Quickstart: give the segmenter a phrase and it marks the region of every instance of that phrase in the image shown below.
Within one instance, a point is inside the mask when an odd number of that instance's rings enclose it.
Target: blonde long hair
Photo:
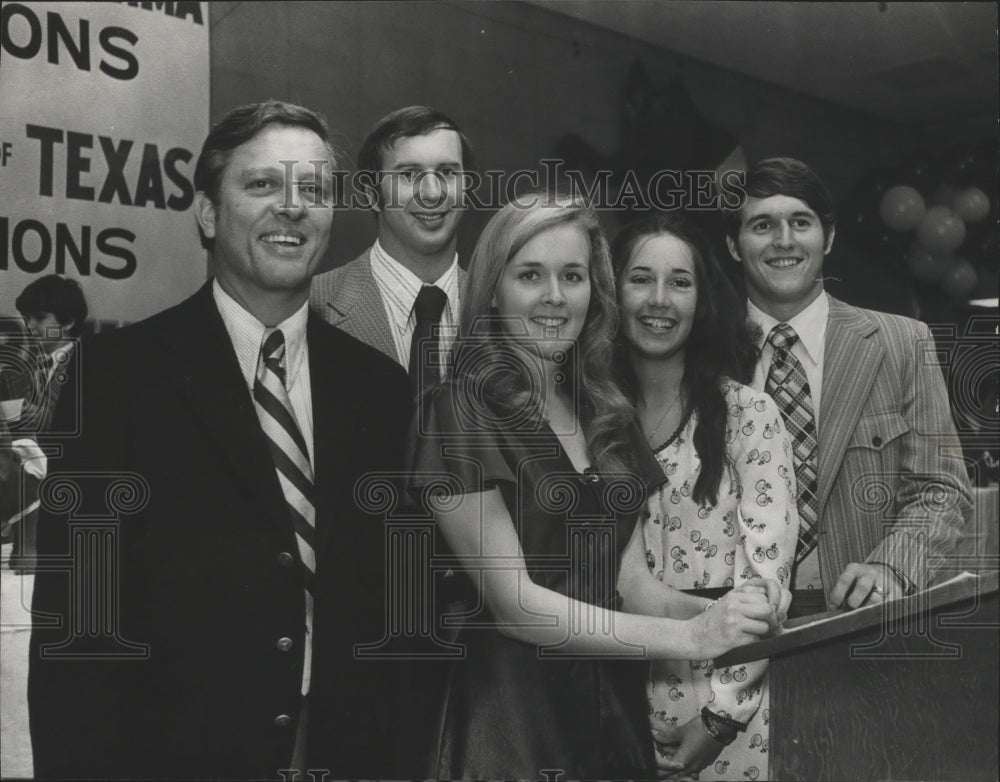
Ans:
[[[594,211],[579,199],[536,192],[520,196],[496,213],[481,233],[470,262],[462,304],[460,333],[454,349],[453,378],[467,389],[474,387],[476,395],[516,420],[537,424],[541,414],[537,377],[533,377],[527,354],[507,337],[493,304],[493,297],[506,265],[527,242],[544,231],[565,224],[575,224],[587,233],[591,249],[589,269],[591,296],[582,331],[566,355],[565,391],[578,401],[576,411],[596,467],[606,473],[630,471],[635,464],[634,447],[624,434],[635,421],[634,407],[612,378],[613,338],[617,330],[618,318],[609,248]]]

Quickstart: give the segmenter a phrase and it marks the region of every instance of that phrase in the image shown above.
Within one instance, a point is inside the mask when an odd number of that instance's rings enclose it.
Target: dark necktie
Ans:
[[[439,337],[435,330],[440,324],[441,317],[448,298],[446,293],[436,286],[424,285],[416,298],[413,309],[416,317],[416,323],[410,346],[409,372],[412,392],[416,396],[440,381],[439,361],[431,360],[435,355],[439,355]]]
[[[809,385],[803,365],[791,352],[792,345],[799,339],[791,325],[782,322],[773,328],[767,340],[775,348],[764,389],[777,403],[791,438],[797,487],[797,502],[800,521],[799,539],[795,557],[795,562],[801,562],[817,546],[818,499],[817,440],[816,423]]]

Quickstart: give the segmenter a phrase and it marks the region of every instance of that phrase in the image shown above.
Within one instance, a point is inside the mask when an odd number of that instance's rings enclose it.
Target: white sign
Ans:
[[[207,2],[118,3],[4,2],[0,6],[0,315],[16,315],[14,299],[29,282],[52,273],[80,280],[93,319],[133,322],[178,302],[198,288],[206,278],[206,254],[200,245],[192,212],[194,167],[209,122],[209,43]]]

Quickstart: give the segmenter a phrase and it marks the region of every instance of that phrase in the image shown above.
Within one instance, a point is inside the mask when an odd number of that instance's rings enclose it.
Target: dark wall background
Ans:
[[[575,131],[603,154],[620,153],[623,137],[623,90],[631,63],[638,58],[644,62],[654,86],[679,73],[700,114],[740,139],[748,160],[780,154],[803,158],[823,176],[837,197],[845,197],[866,173],[878,165],[894,165],[936,136],[972,136],[983,128],[979,121],[943,122],[934,129],[905,127],[748,78],[524,3],[444,1],[432,2],[211,2],[211,100],[213,121],[238,104],[272,98],[298,102],[324,112],[352,161],[370,125],[389,111],[414,103],[431,105],[454,117],[471,138],[483,169],[536,169],[540,159],[552,155],[558,138]],[[899,311],[909,310],[908,293],[891,291],[893,267],[861,256],[846,241],[837,245],[830,267],[830,290],[858,303]],[[336,265],[354,257],[374,239],[375,219],[365,211],[343,211],[338,214],[328,265]],[[464,263],[488,214],[470,213],[462,224],[459,250]]]

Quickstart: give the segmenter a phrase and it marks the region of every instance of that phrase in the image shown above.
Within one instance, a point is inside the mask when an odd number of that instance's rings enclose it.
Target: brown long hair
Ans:
[[[729,378],[745,384],[750,381],[758,354],[755,329],[747,325],[745,307],[714,257],[706,239],[691,220],[678,213],[662,213],[626,225],[616,237],[612,247],[613,267],[618,282],[635,252],[644,241],[657,235],[671,235],[687,245],[694,261],[698,295],[692,328],[685,348],[685,364],[682,386],[689,405],[698,415],[693,440],[703,467],[691,494],[701,504],[716,504],[726,461],[725,435],[727,422],[727,404],[721,385]],[[634,399],[638,389],[629,356],[629,344],[620,331],[615,342],[615,373],[626,392]]]

